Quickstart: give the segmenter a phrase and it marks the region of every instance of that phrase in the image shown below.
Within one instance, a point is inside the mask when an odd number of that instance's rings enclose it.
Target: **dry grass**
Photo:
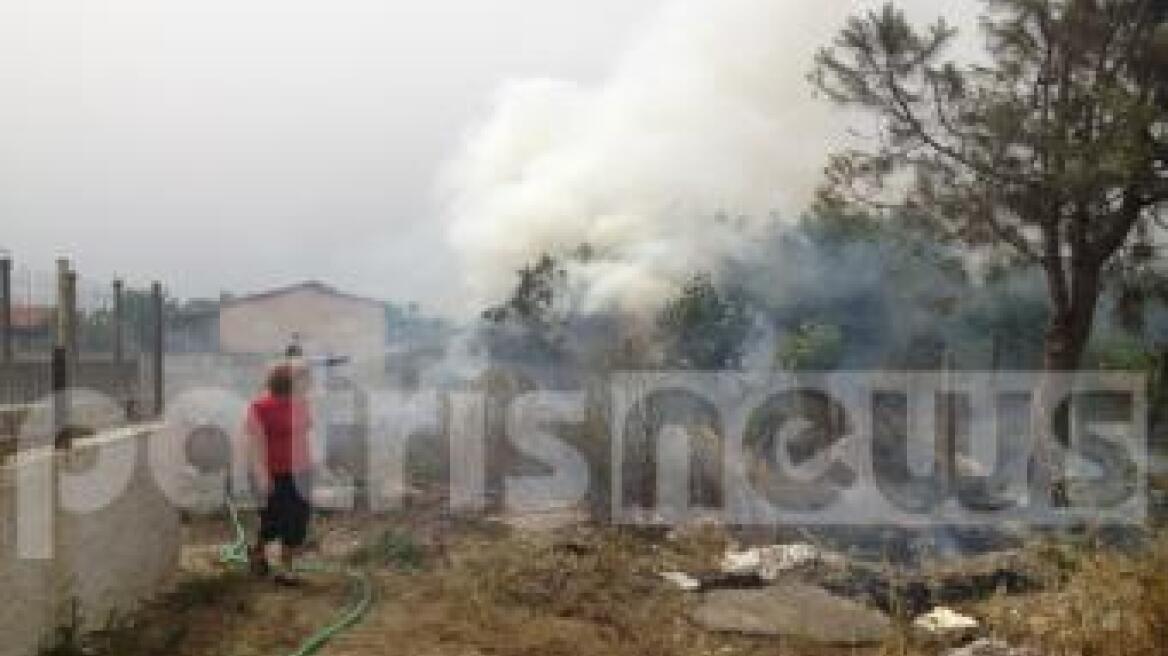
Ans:
[[[707,571],[715,567],[729,541],[717,527],[697,528],[665,540],[661,533],[612,528],[578,527],[554,533],[509,532],[495,524],[419,518],[416,512],[362,521],[364,544],[351,559],[372,570],[377,583],[377,603],[366,620],[325,649],[323,656],[370,656],[397,653],[419,656],[718,656],[778,654],[785,656],[937,656],[943,650],[913,638],[905,617],[898,618],[903,630],[879,650],[843,650],[708,633],[690,623],[687,613],[697,596],[677,591],[657,576],[662,570]],[[1168,536],[1167,532],[1143,551],[1127,553],[1048,542],[1031,547],[1028,552],[1043,589],[1029,595],[997,595],[986,601],[959,604],[956,609],[982,619],[989,632],[1012,643],[1037,647],[1044,656],[1139,656],[1168,653]],[[323,625],[347,598],[343,581],[323,576],[304,589],[286,590],[244,576],[225,574],[191,579],[175,593],[118,630],[107,633],[90,655],[273,656],[291,652],[300,641]]]
[[[355,633],[340,641],[333,653],[350,655],[381,653],[367,650],[371,644],[392,644],[404,654],[489,654],[501,656],[669,656],[789,654],[793,655],[860,654],[864,652],[783,645],[778,641],[709,634],[690,624],[686,612],[694,598],[671,588],[657,576],[663,568],[708,569],[723,551],[726,541],[717,530],[697,531],[673,541],[659,542],[633,532],[610,529],[589,529],[553,536],[514,535],[505,539],[470,538],[450,547],[443,564],[428,572],[386,574],[382,578],[384,600],[375,614]]]
[[[1058,545],[1047,545],[1041,549],[1048,555],[1049,588],[1041,593],[1010,598],[999,597],[984,604],[979,610],[995,632],[1015,643],[1035,646],[1051,656],[1069,655],[1090,656],[1149,656],[1168,653],[1168,533],[1162,533],[1145,548],[1131,553],[1122,553],[1112,550],[1078,550]]]
[[[344,583],[324,577],[311,579],[304,587],[293,592],[243,575],[226,573],[215,576],[197,576],[182,582],[174,592],[129,618],[111,624],[108,629],[79,641],[76,653],[97,656],[262,656],[290,653],[306,637],[326,623],[346,599]]]
[[[445,565],[432,572],[386,578],[391,608],[378,614],[363,630],[424,653],[485,653],[505,655],[608,654],[707,654],[722,646],[686,626],[683,595],[666,588],[656,575],[661,562],[659,552],[637,537],[614,531],[602,531],[558,541],[515,537],[504,540],[468,540],[451,548]],[[679,561],[695,561],[703,556],[678,549],[674,555]]]

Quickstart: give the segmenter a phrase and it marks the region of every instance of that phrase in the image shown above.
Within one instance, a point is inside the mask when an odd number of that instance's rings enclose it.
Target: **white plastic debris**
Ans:
[[[946,607],[937,607],[927,614],[917,617],[913,623],[916,628],[933,635],[966,635],[975,631],[979,628],[979,623],[976,619],[966,616]]]
[[[773,581],[782,573],[805,565],[817,563],[829,560],[819,549],[812,545],[804,543],[796,543],[753,548],[743,551],[725,553],[721,566],[723,573],[741,575],[756,574],[764,580]]]
[[[722,561],[721,567],[723,572],[731,574],[745,574],[758,571],[761,567],[762,560],[760,551],[756,548],[741,552],[730,552],[726,553]]]
[[[701,582],[697,579],[683,572],[664,572],[660,574],[663,579],[673,584],[680,589],[687,591],[698,591],[701,587]]]

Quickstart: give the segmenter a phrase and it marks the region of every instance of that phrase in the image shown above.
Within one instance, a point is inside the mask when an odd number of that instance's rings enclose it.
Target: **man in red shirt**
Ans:
[[[267,392],[251,402],[246,422],[247,437],[252,449],[252,472],[254,481],[264,505],[260,511],[260,524],[258,540],[250,555],[253,572],[262,575],[268,573],[270,560],[279,565],[283,556],[282,549],[294,550],[304,546],[311,509],[311,463],[309,435],[312,426],[309,406],[306,398],[307,370],[292,363],[274,366],[268,377]]]

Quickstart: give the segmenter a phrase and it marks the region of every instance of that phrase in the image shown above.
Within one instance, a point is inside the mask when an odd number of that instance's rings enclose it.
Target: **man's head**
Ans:
[[[293,392],[296,385],[297,373],[292,366],[281,364],[273,367],[269,373],[267,381],[267,389],[271,395],[282,398],[290,396]]]

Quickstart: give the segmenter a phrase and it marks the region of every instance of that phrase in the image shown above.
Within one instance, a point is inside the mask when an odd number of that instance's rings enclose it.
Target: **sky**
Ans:
[[[780,60],[799,86],[809,53],[775,50],[752,16],[784,21],[773,8],[803,0],[307,0],[0,0],[0,245],[21,265],[49,272],[56,257],[67,254],[89,284],[122,275],[134,285],[158,278],[174,296],[215,297],[221,291],[246,293],[315,278],[348,291],[452,314],[466,313],[464,290],[480,270],[465,264],[479,233],[451,227],[483,219],[505,242],[516,224],[497,200],[511,189],[498,170],[481,171],[488,150],[524,170],[528,187],[540,187],[539,162],[587,160],[601,178],[622,155],[620,129],[602,132],[619,141],[594,149],[587,136],[617,124],[626,135],[656,131],[651,117],[663,101],[678,106],[703,101],[684,94],[709,88],[710,67],[684,61],[733,49],[726,63],[745,79],[761,79],[750,63]],[[814,24],[820,6],[831,34],[848,10],[877,0],[829,0],[799,5],[799,19]],[[767,144],[746,133],[710,140],[717,161],[735,162],[741,144],[764,150]],[[532,145],[532,135],[514,136],[517,118],[544,121],[534,139],[557,139],[548,155]],[[701,128],[713,105],[675,116],[671,129]],[[474,173],[461,191],[442,190],[452,164]],[[574,97],[564,121],[547,107],[549,90]],[[719,24],[761,36],[757,54],[720,28]],[[616,116],[580,117],[581,107],[609,113],[640,112],[648,126]],[[736,76],[717,84],[727,103],[739,103]],[[671,154],[643,158],[644,167],[669,165]],[[687,184],[685,175],[661,181],[665,191]],[[908,0],[936,14],[934,0]],[[462,213],[451,219],[446,193]],[[738,12],[720,23],[720,6]],[[509,276],[512,261],[496,267]],[[804,88],[790,91],[806,101]]]
[[[469,128],[488,111],[492,91],[511,78],[558,77],[587,81],[599,79],[660,3],[655,0],[0,0],[0,246],[22,265],[51,271],[55,257],[69,255],[84,279],[103,280],[117,274],[138,282],[158,278],[177,296],[216,296],[220,290],[247,292],[307,279],[320,279],[350,291],[393,300],[449,303],[460,280],[438,216],[435,181]]]

